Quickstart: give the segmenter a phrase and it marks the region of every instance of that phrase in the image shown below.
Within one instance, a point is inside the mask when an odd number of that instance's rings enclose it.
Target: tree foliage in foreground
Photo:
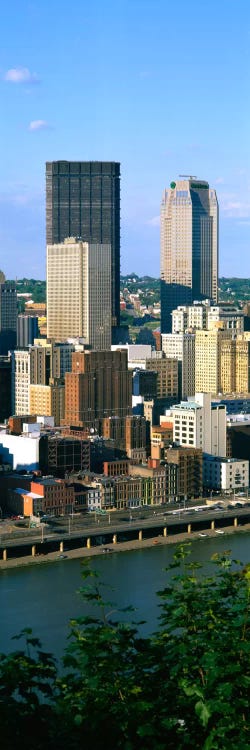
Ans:
[[[64,669],[59,671],[52,656],[43,652],[39,642],[28,629],[21,634],[26,640],[26,649],[0,657],[0,717],[1,737],[5,750],[46,750],[61,748],[76,750],[82,748],[128,750],[249,750],[250,742],[249,709],[249,614],[250,570],[239,565],[233,566],[227,551],[214,561],[217,567],[215,573],[205,577],[197,564],[188,561],[186,544],[176,550],[164,590],[160,592],[160,611],[157,632],[147,638],[140,635],[140,623],[124,623],[124,612],[117,612],[104,598],[97,574],[89,567],[83,566],[84,587],[80,590],[84,601],[91,605],[94,615],[72,620],[70,640],[63,659]]]

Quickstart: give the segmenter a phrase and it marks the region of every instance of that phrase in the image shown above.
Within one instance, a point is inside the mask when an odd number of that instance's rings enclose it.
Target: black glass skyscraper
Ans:
[[[112,264],[112,315],[114,324],[119,324],[120,312],[120,164],[116,162],[79,162],[55,161],[46,163],[46,244],[62,243],[66,237],[77,237],[87,242],[94,243],[111,244]]]

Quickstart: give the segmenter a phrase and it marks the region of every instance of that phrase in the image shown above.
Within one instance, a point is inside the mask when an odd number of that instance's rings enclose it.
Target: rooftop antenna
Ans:
[[[191,175],[179,175],[180,178],[186,178],[192,180],[197,179],[197,176]]]

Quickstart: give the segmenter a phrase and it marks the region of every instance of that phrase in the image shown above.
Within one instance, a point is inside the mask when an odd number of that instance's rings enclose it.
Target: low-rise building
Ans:
[[[100,477],[94,479],[86,484],[85,483],[86,499],[86,508],[88,511],[92,510],[111,510],[115,508],[115,492],[114,481],[106,477]]]
[[[32,475],[28,477],[19,475],[12,483],[10,477],[7,501],[5,505],[5,510],[9,513],[20,514],[26,517],[43,515],[52,515],[56,516],[65,515],[73,512],[75,504],[74,486],[68,485],[66,481],[59,479],[55,479],[52,477],[40,477],[37,481],[33,479]]]
[[[103,472],[105,476],[113,476],[111,477],[117,476],[128,475],[129,471],[129,461],[126,459],[117,459],[119,460],[109,461],[104,461],[103,466]]]
[[[165,467],[159,464],[161,462],[149,459],[148,464],[143,464],[139,466],[130,464],[130,476],[138,476],[142,479],[148,480],[148,485],[146,494],[147,498],[142,504],[162,505],[166,503],[166,476]]]
[[[165,423],[151,427],[151,459],[165,460],[165,452],[168,447],[173,443],[173,422],[166,422]]]
[[[248,460],[250,455],[250,415],[238,414],[231,414],[227,419],[227,457],[244,459]]]
[[[202,450],[198,448],[178,447],[173,446],[165,451],[165,456],[167,463],[168,485],[169,497],[174,496],[180,500],[185,500],[202,495],[203,482],[202,479]],[[175,471],[168,469],[171,464],[177,467]]]
[[[50,434],[42,436],[40,447],[40,467],[43,473],[52,473],[54,476],[63,478],[67,474],[71,472],[77,472],[88,471],[90,468],[90,440],[83,437],[71,435],[65,435]]]
[[[39,469],[39,453],[40,433],[39,429],[31,432],[24,433],[21,435],[13,435],[9,434],[5,431],[0,431],[0,456],[3,462],[10,465],[12,470],[26,470],[33,471]]]
[[[204,488],[222,491],[232,491],[248,489],[249,485],[249,460],[240,460],[240,459],[215,456],[204,454],[203,457],[203,484]]]

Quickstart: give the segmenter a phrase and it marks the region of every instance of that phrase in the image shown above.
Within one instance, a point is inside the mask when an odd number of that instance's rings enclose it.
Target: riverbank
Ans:
[[[83,547],[72,550],[68,550],[63,553],[59,553],[59,551],[47,553],[46,555],[39,555],[35,557],[28,556],[4,560],[0,560],[0,572],[7,569],[26,566],[46,564],[63,560],[99,556],[120,552],[143,549],[160,545],[178,544],[189,541],[199,540],[205,543],[207,538],[215,538],[223,534],[226,537],[232,534],[243,534],[250,531],[250,523],[240,527],[230,526],[220,530],[216,530],[206,529],[202,532],[183,533],[171,535],[166,537],[160,536],[147,539],[127,541],[116,544],[103,545],[89,548]]]

